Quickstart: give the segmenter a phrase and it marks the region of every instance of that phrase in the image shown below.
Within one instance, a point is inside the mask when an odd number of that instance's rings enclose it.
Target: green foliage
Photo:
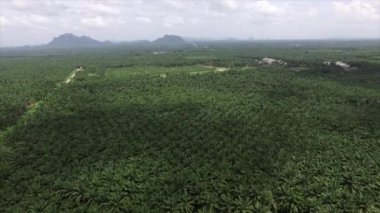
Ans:
[[[340,58],[335,52],[323,54],[313,61],[312,56],[299,60],[306,50],[292,49],[265,49],[227,48],[213,50],[187,50],[160,55],[141,53],[134,55],[112,54],[108,56],[84,55],[74,60],[71,55],[59,63],[72,60],[85,63],[87,69],[77,75],[73,83],[43,92],[43,102],[27,123],[18,123],[0,146],[0,211],[9,212],[25,211],[48,212],[68,211],[81,212],[311,212],[380,212],[380,148],[379,131],[380,127],[379,67],[376,63],[364,62],[362,50],[352,51],[350,58],[359,69],[348,72],[318,65],[326,57]],[[254,58],[283,55],[293,64],[286,67],[274,67],[257,66]],[[60,83],[73,69],[62,70],[51,75]],[[305,64],[309,69],[295,73],[289,67]],[[15,74],[4,68],[1,75],[17,79]],[[214,72],[217,66],[230,68],[224,72]],[[24,71],[30,75],[38,75],[33,71]],[[12,59],[3,59],[10,66]],[[32,91],[38,91],[38,87],[30,87]]]
[[[0,131],[9,126],[13,125],[28,109],[33,107],[33,105],[47,95],[55,87],[57,83],[61,82],[65,77],[73,68],[69,61],[60,60],[56,58],[37,59],[31,58],[24,59],[16,58],[0,58],[0,92],[1,96],[0,101]]]

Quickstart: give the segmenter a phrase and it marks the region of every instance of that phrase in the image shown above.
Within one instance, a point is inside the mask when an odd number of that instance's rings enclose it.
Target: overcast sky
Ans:
[[[99,40],[123,41],[145,39],[152,40],[164,34],[175,34],[188,37],[221,39],[228,38],[246,39],[250,38],[263,39],[290,39],[345,38],[380,38],[380,0],[263,0],[257,1],[249,0],[93,0],[0,0],[0,46],[14,46],[40,44],[47,43],[55,36],[68,32],[78,35],[87,35]]]

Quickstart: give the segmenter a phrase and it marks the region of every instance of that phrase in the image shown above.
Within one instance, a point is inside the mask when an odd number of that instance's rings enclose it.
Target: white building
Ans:
[[[263,58],[260,62],[259,60],[259,64],[263,64],[272,65],[276,64],[281,65],[286,65],[287,63],[281,60],[277,60],[272,58]]]
[[[350,65],[346,63],[339,61],[338,60],[335,64],[335,65],[340,67],[344,69],[350,69]]]

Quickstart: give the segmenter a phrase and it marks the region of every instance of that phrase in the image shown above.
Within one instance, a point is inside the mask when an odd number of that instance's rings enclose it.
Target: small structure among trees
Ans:
[[[324,61],[323,64],[329,66],[331,65],[331,61]]]
[[[277,60],[278,59],[268,58],[263,58],[257,63],[267,65],[287,65],[287,63],[279,59]]]
[[[324,60],[323,65],[329,66],[332,65],[336,65],[334,66],[342,68],[347,71],[351,70],[355,70],[357,68],[355,67],[351,67],[351,65],[347,63],[340,61],[336,61],[335,63],[330,61],[325,61]]]
[[[76,71],[84,71],[85,66],[81,65],[77,65],[76,67]]]

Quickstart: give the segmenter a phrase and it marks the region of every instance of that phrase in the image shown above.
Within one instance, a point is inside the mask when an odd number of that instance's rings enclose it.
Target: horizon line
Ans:
[[[209,42],[232,41],[240,42],[238,41],[247,42],[253,42],[274,41],[358,41],[379,40],[380,42],[380,37],[359,38],[219,38],[221,39],[215,38],[199,38],[195,37],[179,36],[182,37],[185,41],[196,42],[203,42],[201,41]],[[125,42],[147,41],[151,42],[155,40],[144,39],[124,40],[116,41],[118,40],[99,40],[92,38],[94,37],[87,36],[93,39],[102,42],[110,42],[117,45],[118,44]],[[0,48],[17,48],[38,47],[43,46],[48,44],[49,43],[37,44],[27,44],[15,46],[11,45],[7,46],[2,46],[0,42]],[[174,34],[169,34],[170,35],[176,35]],[[80,35],[82,36],[86,36],[87,35]],[[168,35],[168,34],[164,34],[164,35]]]

